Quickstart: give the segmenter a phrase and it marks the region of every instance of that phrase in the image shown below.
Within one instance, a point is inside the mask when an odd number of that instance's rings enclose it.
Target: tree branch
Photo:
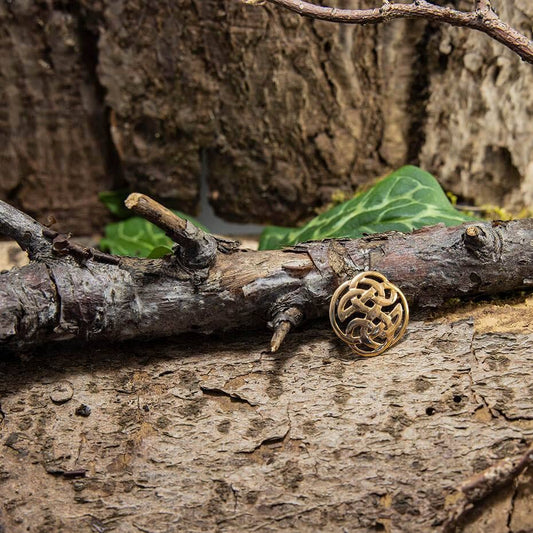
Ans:
[[[31,259],[42,259],[51,255],[50,243],[42,233],[46,228],[30,217],[8,204],[0,200],[0,233],[16,241],[22,249],[26,251]]]
[[[66,253],[57,253],[56,238],[43,244],[41,225],[33,224],[42,253],[28,266],[0,274],[0,345],[21,346],[72,338],[113,341],[135,338],[152,338],[194,331],[204,333],[242,328],[252,329],[269,325],[274,331],[270,350],[277,350],[290,329],[309,319],[326,316],[331,296],[340,283],[365,270],[377,270],[401,288],[413,309],[434,308],[451,299],[533,287],[533,218],[519,221],[468,224],[451,228],[440,225],[407,234],[393,232],[353,240],[339,239],[305,243],[280,251],[253,251],[227,247],[224,241],[217,241],[216,255],[210,267],[202,268],[202,276],[172,255],[153,260],[88,254],[80,262],[76,245],[61,247]],[[0,230],[12,235],[24,235],[24,230],[14,230],[15,220],[20,220],[24,228],[30,228],[31,219],[6,204],[0,203]],[[215,238],[202,232],[197,239]],[[2,223],[8,217],[10,224]]]
[[[513,481],[527,468],[533,464],[533,444],[531,444],[523,454],[512,458],[505,458],[481,472],[476,474],[463,483],[459,488],[459,497],[448,519],[445,523],[443,529],[445,533],[453,533],[459,530],[461,522],[473,508],[477,504],[504,486],[509,484]]]
[[[417,0],[410,4],[384,2],[381,7],[370,9],[341,9],[316,5],[300,0],[267,0],[268,2],[285,8],[306,17],[332,22],[352,24],[374,24],[388,22],[395,19],[410,18],[420,18],[429,20],[472,29],[482,32],[504,45],[520,56],[523,60],[533,64],[533,42],[525,36],[501,20],[491,8],[489,0],[476,0],[475,5],[475,11],[465,12],[446,7],[437,6],[424,0]]]
[[[215,261],[217,250],[217,243],[215,238],[198,228],[189,221],[181,218],[165,207],[145,195],[138,193],[131,193],[125,201],[126,206],[140,216],[148,220],[165,231],[168,236],[178,245],[177,252],[184,266],[195,269],[200,269],[208,267]]]

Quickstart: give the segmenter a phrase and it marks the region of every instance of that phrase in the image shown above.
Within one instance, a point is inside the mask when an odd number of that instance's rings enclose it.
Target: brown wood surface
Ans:
[[[380,358],[354,360],[346,346],[337,341],[328,325],[322,322],[290,336],[277,355],[264,351],[269,336],[251,331],[207,338],[186,336],[171,341],[106,345],[52,346],[29,357],[0,360],[0,524],[6,532],[134,531],[153,532],[202,531],[441,531],[444,520],[453,512],[460,483],[500,459],[521,453],[533,439],[533,409],[531,385],[533,381],[533,336],[530,329],[503,325],[500,331],[488,332],[482,306],[476,305],[460,317],[449,316],[436,321],[412,321],[405,339]],[[533,477],[530,470],[466,515],[465,531],[484,533],[531,531]],[[491,316],[533,318],[531,298],[527,305],[493,304]],[[81,403],[91,407],[90,417],[74,414]],[[51,400],[69,399],[59,405]]]
[[[308,322],[325,315],[333,288],[356,271],[378,269],[401,286],[413,307],[435,309],[455,296],[476,296],[531,286],[533,220],[470,224],[453,228],[438,226],[409,234],[380,234],[357,240],[335,240],[302,244],[284,251],[256,252],[237,249],[216,238],[216,260],[195,270],[179,262],[179,254],[164,260],[121,259],[81,247],[0,201],[0,227],[29,252],[31,264],[0,273],[0,330],[3,346],[0,361],[0,527],[5,531],[318,531],[470,531],[474,532],[527,531],[531,513],[533,416],[532,389],[533,366],[532,301],[515,295],[514,303],[457,309],[455,316],[411,321],[404,339],[381,357],[357,359],[323,321]],[[277,354],[271,353],[261,328],[269,320],[278,331],[307,319],[302,331],[288,335]],[[233,333],[180,337],[158,342],[157,337],[196,330],[205,334],[230,329]],[[44,341],[69,339],[76,342],[39,346]],[[203,241],[206,236],[199,229],[193,238]],[[491,313],[501,317],[491,323],[487,318]]]

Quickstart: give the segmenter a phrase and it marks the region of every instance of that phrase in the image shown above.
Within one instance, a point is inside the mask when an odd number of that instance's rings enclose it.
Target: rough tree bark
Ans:
[[[476,32],[419,21],[398,21],[375,27],[355,27],[308,20],[274,6],[246,6],[239,0],[215,0],[163,2],[88,2],[78,1],[38,4],[20,2],[2,3],[0,13],[4,32],[2,57],[4,122],[3,167],[9,170],[0,184],[1,194],[39,217],[54,212],[63,230],[88,231],[87,222],[100,219],[86,214],[96,206],[96,192],[120,183],[122,170],[128,185],[193,211],[198,202],[200,163],[199,151],[206,149],[212,198],[218,213],[235,220],[290,224],[309,216],[317,206],[327,204],[336,190],[352,191],[356,186],[405,163],[414,162],[437,174],[447,188],[467,199],[519,207],[533,202],[533,179],[530,148],[533,70],[501,45]],[[492,2],[503,20],[527,33],[533,22],[533,6],[526,0]],[[376,7],[372,0],[329,2],[339,7]],[[456,1],[454,7],[471,10],[472,2]],[[78,206],[65,212],[65,205]]]
[[[2,29],[0,36],[0,160],[2,171],[0,182],[0,197],[14,202],[25,211],[37,215],[44,221],[52,213],[65,229],[69,223],[78,234],[91,234],[106,218],[106,210],[98,201],[97,193],[119,184],[119,173],[112,147],[105,109],[103,105],[103,90],[96,77],[97,39],[87,14],[82,12],[78,2],[18,2],[3,2],[0,6],[0,22]]]
[[[251,332],[209,339],[185,337],[169,342],[127,343],[120,346],[94,345],[91,349],[67,344],[41,349],[24,361],[3,358],[0,362],[0,524],[5,531],[77,532],[277,531],[323,531],[359,533],[371,531],[440,531],[462,497],[457,487],[501,458],[521,455],[533,439],[532,367],[533,339],[530,329],[508,326],[490,333],[480,320],[447,318],[443,321],[411,321],[406,340],[382,357],[353,361],[347,349],[333,340],[330,329],[317,324],[288,338],[283,350],[275,355],[264,351],[268,336]],[[531,531],[533,476],[531,468],[474,508],[465,518],[468,533],[491,533]],[[492,315],[533,317],[531,298],[528,307],[493,306]]]
[[[443,186],[452,188],[456,193],[466,198],[477,198],[478,203],[503,204],[513,209],[533,205],[533,155],[529,140],[533,134],[531,117],[533,96],[529,88],[533,82],[533,71],[529,65],[502,51],[501,47],[489,40],[473,37],[467,29],[454,31],[442,26],[439,33],[439,41],[434,44],[433,57],[428,66],[428,94],[424,132],[425,141],[420,153],[420,164],[430,171],[437,172]],[[497,6],[500,17],[519,28],[531,28],[533,21],[533,3],[523,0],[512,2],[500,2]]]

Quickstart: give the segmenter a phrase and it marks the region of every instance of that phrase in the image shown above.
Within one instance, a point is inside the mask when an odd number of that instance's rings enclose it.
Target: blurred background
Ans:
[[[50,214],[57,220],[56,229],[83,235],[99,233],[112,216],[98,198],[99,192],[123,189],[144,192],[170,206],[198,216],[214,233],[258,232],[261,224],[293,225],[303,222],[332,201],[406,163],[416,164],[436,175],[443,187],[468,205],[494,204],[515,212],[533,204],[533,67],[482,34],[422,21],[400,21],[380,26],[345,26],[309,20],[270,5],[252,6],[237,0],[42,0],[7,0],[0,3],[0,196],[44,222]],[[493,3],[501,18],[531,38],[533,3],[528,0],[500,0]],[[341,0],[322,3],[339,7],[376,7],[375,0]],[[471,1],[447,2],[458,9],[471,9]],[[223,227],[221,219],[239,226]]]

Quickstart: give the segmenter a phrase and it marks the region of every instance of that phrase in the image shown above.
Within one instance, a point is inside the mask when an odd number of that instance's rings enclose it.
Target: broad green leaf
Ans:
[[[118,255],[158,258],[171,252],[171,248],[174,243],[163,231],[151,223],[140,217],[132,217],[123,221],[106,225],[105,230],[105,236],[100,241],[99,245],[102,250]],[[207,232],[208,230],[193,218],[178,211],[172,211],[176,214],[181,217],[189,220],[198,227]]]
[[[273,249],[296,244],[300,242],[330,238],[357,238],[367,234],[395,231],[408,232],[421,227],[441,223],[451,227],[476,218],[461,212],[454,208],[435,178],[428,173],[414,166],[404,166],[380,181],[370,189],[343,203],[338,205],[316,217],[301,228],[266,227],[261,236],[259,249]]]
[[[164,231],[140,217],[133,217],[124,221],[108,224],[105,228],[105,237],[100,240],[100,248],[104,251],[109,251],[114,254],[119,255],[144,257],[148,257],[155,248],[163,246],[169,248],[172,246],[172,241],[165,235]]]
[[[147,257],[150,259],[157,259],[162,257],[166,255],[172,254],[172,249],[166,246],[157,246],[157,247],[153,249]]]
[[[294,242],[294,239],[300,230],[297,228],[289,228],[277,226],[266,226],[261,234],[259,249],[264,250],[280,248]]]

